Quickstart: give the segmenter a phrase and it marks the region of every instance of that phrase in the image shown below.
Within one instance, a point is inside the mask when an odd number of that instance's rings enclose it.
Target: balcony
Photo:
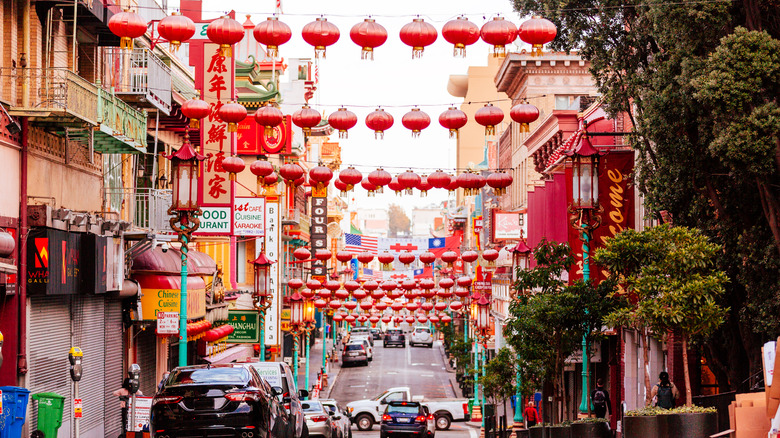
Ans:
[[[102,88],[111,91],[125,100],[146,108],[156,108],[166,115],[170,115],[172,96],[172,80],[171,69],[149,50],[144,48],[137,48],[130,51],[121,49],[117,47],[103,47],[102,62],[99,75]]]
[[[171,216],[166,212],[172,203],[172,190],[167,190],[144,188],[133,189],[127,188],[104,188],[104,197],[107,205],[123,205],[125,211],[121,212],[120,218],[131,222],[131,231],[142,231],[148,233],[155,233],[174,234],[169,222]]]
[[[27,117],[33,125],[44,127],[57,135],[66,136],[67,128],[94,128],[91,142],[94,151],[104,153],[146,153],[146,145],[147,115],[135,109],[107,91],[101,89],[69,70],[61,68],[13,68],[1,67],[0,72],[0,100],[9,103],[11,116]],[[26,85],[27,89],[28,100],[22,98]]]

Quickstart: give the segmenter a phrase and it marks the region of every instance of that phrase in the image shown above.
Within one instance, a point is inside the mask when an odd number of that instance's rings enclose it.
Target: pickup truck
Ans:
[[[436,427],[439,430],[448,430],[453,421],[469,421],[468,399],[427,399],[422,396],[411,396],[410,387],[393,387],[370,399],[354,401],[347,404],[347,410],[351,418],[352,423],[356,425],[359,430],[364,431],[371,430],[374,424],[380,422],[386,406],[391,401],[417,401],[428,407],[429,411],[434,414]]]

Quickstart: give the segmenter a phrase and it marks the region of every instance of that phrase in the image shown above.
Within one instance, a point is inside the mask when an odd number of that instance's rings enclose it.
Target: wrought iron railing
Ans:
[[[173,233],[169,221],[171,216],[166,213],[172,202],[172,191],[168,190],[145,188],[132,189],[128,188],[104,188],[104,195],[109,205],[118,198],[122,200],[125,211],[120,212],[121,218],[131,221],[133,228],[147,230],[151,232]]]
[[[138,145],[143,147],[147,147],[147,115],[145,111],[139,111],[129,105],[116,96],[104,90],[98,89],[100,98],[99,109],[99,116],[98,120],[101,125],[101,131],[113,136],[128,143]]]
[[[103,47],[102,65],[100,75],[101,87],[107,90],[112,90],[117,95],[138,95],[142,97],[149,103],[162,111],[166,114],[170,114],[172,97],[171,92],[171,69],[151,51],[145,48],[138,48],[131,50],[121,49],[117,47]]]

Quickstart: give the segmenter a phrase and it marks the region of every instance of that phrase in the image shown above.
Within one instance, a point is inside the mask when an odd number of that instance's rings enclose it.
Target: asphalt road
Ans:
[[[375,341],[373,361],[367,367],[361,366],[346,367],[341,369],[330,396],[338,401],[343,406],[352,401],[374,397],[390,387],[410,386],[413,395],[422,395],[428,398],[449,398],[457,396],[451,385],[438,344],[432,348],[418,347],[393,347],[383,348],[381,341]],[[449,431],[437,431],[436,438],[470,438],[479,436],[479,431],[462,423],[453,423]],[[379,437],[379,429],[376,424],[372,431],[362,432],[352,426],[353,438],[370,437]]]

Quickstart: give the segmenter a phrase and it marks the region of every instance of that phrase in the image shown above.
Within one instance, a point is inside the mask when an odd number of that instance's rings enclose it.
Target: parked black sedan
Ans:
[[[219,365],[200,365],[180,367],[174,369],[154,398],[151,410],[150,429],[152,438],[197,437],[207,437],[284,438],[289,436],[292,429],[284,411],[279,405],[270,386],[251,368],[236,364]]]

